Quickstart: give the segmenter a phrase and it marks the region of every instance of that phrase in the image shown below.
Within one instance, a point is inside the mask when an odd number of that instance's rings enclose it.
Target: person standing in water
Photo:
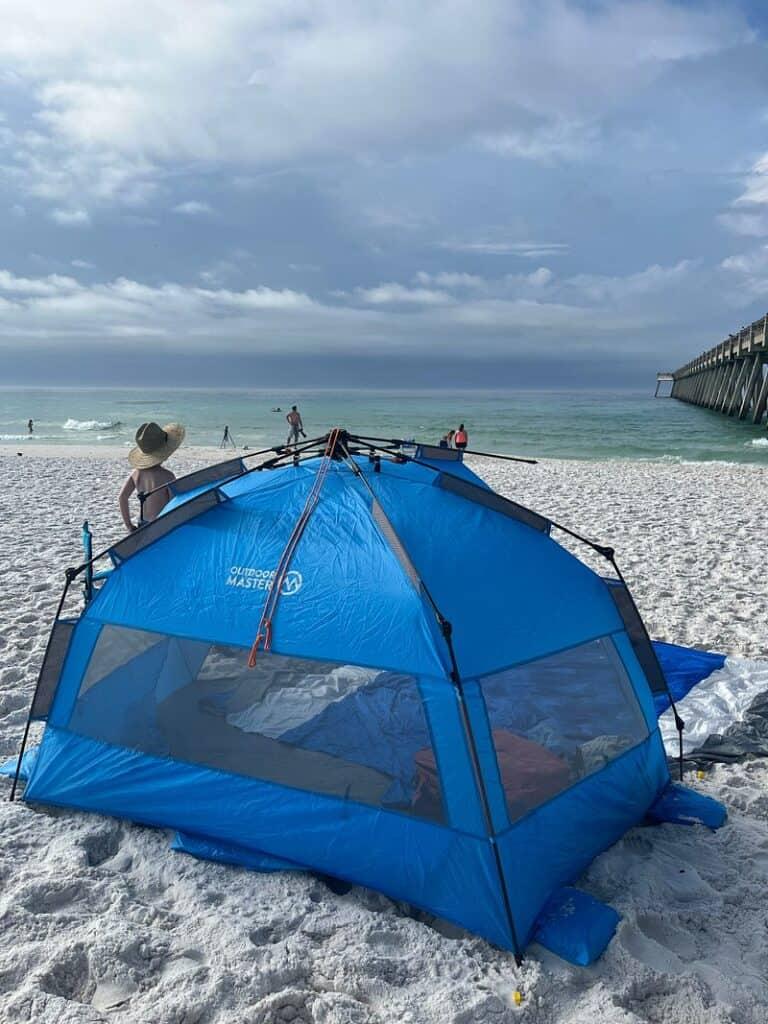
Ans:
[[[306,437],[303,427],[302,419],[296,405],[293,405],[290,412],[287,414],[286,419],[289,425],[289,432],[286,444],[289,445],[293,444],[296,445],[299,441],[299,435]]]
[[[32,419],[30,418],[27,425],[28,429],[28,434],[33,434],[33,430],[34,424]]]
[[[468,444],[468,435],[463,423],[461,423],[453,438],[453,442],[456,448],[462,450],[466,449]]]
[[[119,493],[119,508],[126,528],[131,532],[157,518],[171,496],[168,485],[176,479],[175,474],[161,465],[181,444],[185,435],[185,429],[181,424],[171,423],[161,428],[156,422],[149,422],[141,425],[135,434],[136,446],[129,453],[128,460],[133,469]],[[138,494],[147,494],[137,527],[133,524],[130,513],[129,500],[134,491]]]

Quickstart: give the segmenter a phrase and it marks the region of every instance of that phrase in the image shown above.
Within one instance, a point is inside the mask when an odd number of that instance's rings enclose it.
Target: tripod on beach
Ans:
[[[228,425],[225,425],[224,432],[219,448],[229,447],[236,448],[236,444],[233,437],[231,433]]]

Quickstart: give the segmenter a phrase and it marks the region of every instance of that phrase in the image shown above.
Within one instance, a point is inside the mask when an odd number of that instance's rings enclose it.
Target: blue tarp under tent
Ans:
[[[558,542],[553,521],[493,492],[453,450],[379,443],[337,431],[251,468],[240,458],[182,478],[162,516],[106,550],[112,569],[94,587],[92,560],[67,573],[67,585],[85,579],[86,606],[75,620],[58,612],[29,716],[46,724],[24,793],[25,800],[89,810],[178,831],[177,849],[266,871],[304,868],[376,890],[463,926],[520,957],[534,939],[579,964],[598,957],[616,927],[616,912],[568,886],[629,828],[645,820],[701,821],[715,828],[725,817],[719,805],[672,783],[656,716],[714,665],[692,667],[679,648],[654,649],[610,548],[590,544],[612,567],[603,578]],[[684,676],[671,691],[660,662]]]

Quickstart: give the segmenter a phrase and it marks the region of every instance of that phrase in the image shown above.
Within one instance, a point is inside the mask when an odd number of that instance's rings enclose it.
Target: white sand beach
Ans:
[[[339,897],[310,874],[263,875],[195,860],[168,850],[169,833],[82,813],[6,802],[11,784],[0,779],[0,929],[0,1021],[51,1024],[112,1021],[122,1024],[481,1024],[521,1021],[533,1024],[766,1024],[768,1012],[768,761],[752,760],[685,780],[728,805],[729,822],[718,832],[669,825],[634,829],[594,863],[578,884],[622,913],[621,925],[603,958],[591,969],[573,968],[534,945],[520,969],[511,956],[453,928],[410,917],[407,908],[362,888]],[[728,671],[751,692],[768,682],[768,595],[763,532],[754,525],[768,498],[768,467],[718,463],[546,461],[534,467],[477,460],[472,465],[499,491],[613,547],[653,637],[730,654]],[[28,448],[0,447],[0,756],[16,753],[66,566],[80,561],[80,527],[89,519],[99,548],[123,534],[116,496],[127,470],[125,448]],[[223,456],[216,449],[185,449],[169,463],[178,474]]]

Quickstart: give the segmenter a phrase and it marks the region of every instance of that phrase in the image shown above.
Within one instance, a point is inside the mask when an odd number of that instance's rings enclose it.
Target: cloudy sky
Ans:
[[[768,310],[768,13],[758,0],[227,0],[3,0],[0,45],[0,383],[175,382],[189,384],[464,384],[492,386],[587,384],[646,386],[656,369],[672,368]]]

